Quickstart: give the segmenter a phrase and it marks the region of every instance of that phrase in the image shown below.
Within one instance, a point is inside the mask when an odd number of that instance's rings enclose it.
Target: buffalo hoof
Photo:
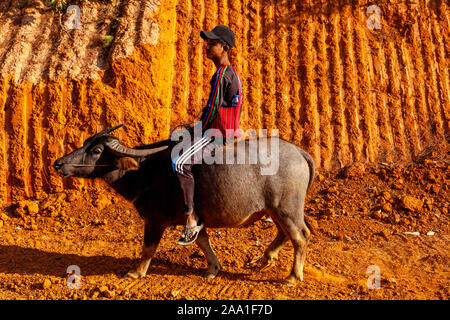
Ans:
[[[203,272],[202,276],[207,279],[214,279],[216,277],[217,273],[212,273],[208,271],[204,271],[206,272]]]
[[[249,262],[248,261],[248,266],[251,267],[257,267],[260,262],[264,257],[265,256],[258,256],[260,257],[256,257]]]
[[[262,262],[260,267],[260,271],[263,272],[267,271],[271,269],[276,266],[276,261],[273,259],[268,260],[264,258]]]
[[[145,275],[143,275],[143,274],[136,271],[131,271],[127,273],[124,277],[124,279],[136,279],[145,277]]]
[[[295,286],[297,284],[297,280],[295,276],[291,275],[289,276],[285,279],[281,280],[281,283],[288,286]]]
[[[202,273],[202,275],[204,278],[211,279],[215,278],[221,268],[222,268],[221,265],[217,265],[209,268]]]
[[[276,265],[276,259],[268,259],[266,256],[262,255],[264,256],[257,257],[248,263],[248,266],[251,268],[257,268],[261,269],[258,271],[264,272],[272,268]]]

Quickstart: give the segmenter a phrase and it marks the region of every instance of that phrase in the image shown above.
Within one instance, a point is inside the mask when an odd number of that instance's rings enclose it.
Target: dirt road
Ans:
[[[449,241],[449,147],[435,146],[413,162],[401,164],[356,164],[338,171],[323,172],[318,175],[307,200],[307,213],[317,233],[310,242],[306,260],[304,281],[293,287],[288,287],[277,282],[290,273],[293,249],[290,243],[283,247],[276,267],[263,272],[254,267],[249,267],[248,262],[260,255],[275,236],[276,228],[271,221],[260,221],[248,227],[209,230],[210,238],[224,269],[215,279],[205,280],[200,274],[206,263],[200,250],[195,245],[186,248],[175,245],[182,227],[167,229],[146,277],[138,280],[121,279],[139,256],[143,238],[143,222],[132,208],[107,189],[72,190],[55,194],[36,202],[23,201],[4,208],[0,230],[0,299],[446,299],[450,298]],[[66,271],[71,264],[79,266],[81,273],[81,290],[67,289]],[[367,280],[379,270],[380,289],[368,289]]]

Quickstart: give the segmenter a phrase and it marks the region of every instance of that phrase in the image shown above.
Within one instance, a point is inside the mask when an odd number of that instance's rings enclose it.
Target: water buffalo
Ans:
[[[206,229],[213,228],[237,227],[252,223],[269,214],[278,229],[278,234],[260,259],[262,267],[273,266],[278,256],[279,249],[289,238],[292,242],[294,250],[293,268],[290,274],[283,282],[292,285],[296,283],[298,279],[303,280],[303,266],[311,230],[304,217],[304,205],[306,193],[314,180],[315,166],[312,157],[306,152],[294,145],[277,137],[259,137],[257,146],[277,141],[279,154],[270,161],[277,161],[278,170],[275,174],[261,175],[262,164],[236,164],[199,164],[194,167],[195,185],[195,211],[205,224],[196,242],[206,256],[208,267],[204,275],[210,279],[216,276],[221,266],[210,244]],[[103,178],[117,193],[133,203],[138,212],[145,222],[143,251],[141,259],[136,269],[127,273],[126,277],[135,278],[144,277],[165,229],[169,226],[184,224],[185,218],[182,214],[183,203],[181,189],[172,168],[171,150],[176,146],[176,141],[166,140],[149,145],[132,148],[125,147],[110,133],[121,125],[97,133],[85,141],[82,147],[55,161],[54,167],[61,177]],[[257,151],[249,138],[234,141],[233,147],[245,146],[250,154]]]

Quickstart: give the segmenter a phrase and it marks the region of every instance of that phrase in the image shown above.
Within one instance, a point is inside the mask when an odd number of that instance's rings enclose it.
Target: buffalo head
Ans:
[[[104,176],[108,172],[118,169],[133,170],[138,169],[138,164],[135,158],[144,157],[155,153],[167,148],[167,146],[157,148],[145,149],[134,149],[123,146],[116,137],[109,134],[111,132],[123,126],[123,124],[106,129],[86,139],[82,147],[58,159],[54,163],[54,169],[63,177],[67,177],[71,176],[85,178],[95,178]]]

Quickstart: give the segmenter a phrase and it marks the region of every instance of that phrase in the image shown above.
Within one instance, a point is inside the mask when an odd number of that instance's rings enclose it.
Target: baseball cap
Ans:
[[[201,31],[200,34],[201,38],[207,40],[207,39],[216,40],[220,40],[224,42],[230,46],[230,48],[234,46],[235,42],[235,35],[233,31],[228,27],[224,25],[219,25],[210,31]]]

